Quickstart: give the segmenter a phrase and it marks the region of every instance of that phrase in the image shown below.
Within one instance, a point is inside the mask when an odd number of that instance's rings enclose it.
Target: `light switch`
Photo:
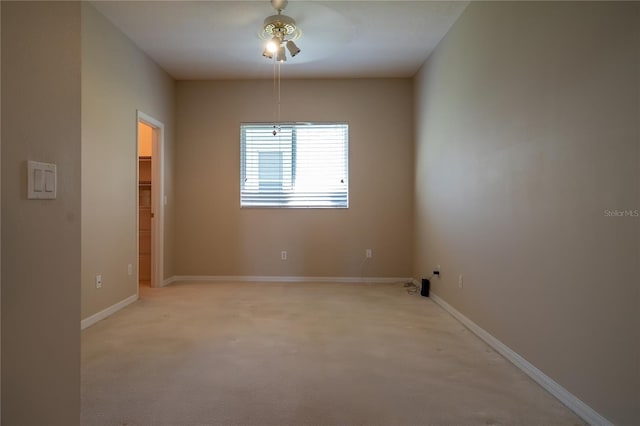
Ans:
[[[28,179],[27,186],[28,191],[27,196],[28,199],[55,199],[57,192],[57,184],[56,165],[54,164],[32,161],[28,161],[27,164]]]
[[[55,191],[55,175],[53,171],[49,170],[45,170],[45,192],[46,192],[50,193]]]
[[[44,187],[44,181],[43,170],[41,169],[35,169],[33,170],[34,178],[33,176],[34,182],[34,188],[33,188],[35,192],[42,192]]]

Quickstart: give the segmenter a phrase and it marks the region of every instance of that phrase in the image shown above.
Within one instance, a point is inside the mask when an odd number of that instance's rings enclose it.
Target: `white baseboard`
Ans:
[[[175,276],[172,276],[172,277],[165,279],[164,280],[161,285],[161,287],[164,287],[173,283],[177,281]]]
[[[440,306],[486,343],[521,370],[575,413],[590,425],[597,426],[613,426],[613,424],[552,379],[489,333],[458,311],[431,291],[430,297],[434,302]]]
[[[297,282],[348,283],[384,283],[407,282],[412,280],[411,278],[391,277],[314,277],[292,276],[190,276],[173,276],[167,279],[163,282],[163,286],[176,282],[186,281],[211,282]]]
[[[125,307],[134,302],[138,299],[138,295],[133,295],[99,312],[81,321],[81,331],[106,318]]]

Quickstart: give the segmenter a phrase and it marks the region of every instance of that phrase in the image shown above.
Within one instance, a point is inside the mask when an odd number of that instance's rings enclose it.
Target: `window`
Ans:
[[[275,137],[273,124],[261,123],[246,123],[241,125],[241,207],[323,208],[348,208],[348,125],[344,123],[321,124],[317,123],[283,123]]]

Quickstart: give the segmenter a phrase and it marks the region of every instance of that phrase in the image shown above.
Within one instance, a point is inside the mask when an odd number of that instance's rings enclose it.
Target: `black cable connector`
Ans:
[[[434,270],[433,272],[433,276],[434,275],[439,277],[440,275],[440,271],[436,270]]]

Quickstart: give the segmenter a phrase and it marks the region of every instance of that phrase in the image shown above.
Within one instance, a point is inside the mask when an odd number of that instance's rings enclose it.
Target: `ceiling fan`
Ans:
[[[295,42],[302,34],[294,19],[281,13],[288,5],[288,0],[271,0],[270,3],[277,13],[264,19],[263,30],[261,36],[266,40],[268,39],[263,52],[263,56],[269,59],[273,59],[276,54],[276,61],[281,62],[287,61],[285,47],[289,52],[291,57],[295,57],[301,51],[298,47]]]

